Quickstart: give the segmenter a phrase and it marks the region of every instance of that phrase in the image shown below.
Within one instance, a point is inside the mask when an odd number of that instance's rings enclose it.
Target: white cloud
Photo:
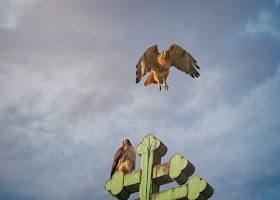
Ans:
[[[0,1],[0,27],[2,28],[6,28],[10,29],[14,28],[18,25],[18,21],[21,16],[26,12],[33,0],[4,0]]]
[[[256,20],[252,20],[248,21],[245,25],[245,32],[255,35],[256,34],[263,33],[267,33],[276,38],[279,38],[280,36],[280,28],[278,20],[273,12],[269,11],[262,11],[258,16]]]
[[[6,72],[0,73],[0,82],[1,80],[0,90],[2,97],[0,101],[0,109],[11,106],[20,106],[23,112],[36,112],[45,113],[54,108],[54,106],[58,104],[57,98],[59,98],[65,102],[61,106],[66,104],[69,100],[69,96],[67,100],[67,91],[71,90],[71,96],[76,92],[78,93],[81,91],[77,90],[72,91],[73,88],[76,83],[76,77],[78,72],[73,68],[67,70],[66,74],[64,68],[58,68],[54,70],[49,70],[47,74],[44,71],[34,70],[30,67],[23,67],[25,66],[17,67],[5,67],[1,66],[0,69]]]
[[[118,108],[118,112],[113,112],[113,119],[118,125],[118,129],[135,134],[133,141],[137,140],[139,141],[144,134],[153,133],[168,146],[169,151],[165,159],[169,159],[171,155],[178,152],[187,157],[195,165],[197,170],[195,174],[203,177],[219,191],[223,190],[229,194],[232,198],[237,195],[226,189],[232,187],[237,189],[241,187],[246,186],[248,190],[254,190],[256,185],[249,186],[248,183],[253,182],[258,185],[261,180],[269,179],[268,174],[274,175],[280,171],[277,163],[280,159],[275,160],[278,151],[279,131],[279,112],[280,70],[280,65],[273,75],[260,83],[243,96],[239,102],[235,104],[231,104],[227,102],[218,101],[223,94],[212,93],[223,81],[215,71],[203,80],[200,83],[206,87],[199,86],[192,88],[196,92],[187,98],[182,95],[180,96],[186,101],[185,106],[186,112],[180,112],[180,108],[182,104],[171,106],[165,98],[164,94],[156,93],[148,94],[135,92],[134,102],[130,105]],[[220,194],[215,194],[218,200],[225,194],[222,191]],[[241,198],[249,194],[240,192],[237,196]],[[206,103],[209,98],[209,106],[203,106],[205,101]],[[134,123],[126,123],[132,119]],[[121,119],[116,120],[118,116],[122,116]],[[203,102],[198,105],[197,101]],[[222,92],[221,87],[218,92]],[[143,129],[148,132],[143,133]],[[222,176],[225,180],[220,180]],[[201,104],[203,107],[196,106]],[[267,157],[268,152],[271,156]]]
[[[258,159],[267,159],[266,154],[277,155],[278,141],[274,133],[279,120],[278,103],[279,73],[263,82],[258,81],[258,86],[246,85],[244,79],[240,78],[243,68],[237,64],[246,61],[248,80],[256,75],[249,70],[260,73],[255,64],[261,65],[261,58],[255,60],[248,58],[244,49],[240,48],[240,41],[236,41],[237,50],[233,53],[220,48],[218,40],[212,40],[207,31],[192,31],[195,25],[205,30],[205,24],[201,23],[200,14],[196,16],[196,24],[186,31],[166,32],[164,24],[159,24],[155,27],[151,18],[155,13],[152,6],[150,14],[144,16],[139,12],[127,7],[122,12],[111,5],[101,5],[93,1],[76,2],[72,1],[48,1],[47,6],[44,1],[34,3],[32,11],[25,15],[19,27],[19,17],[8,25],[17,29],[1,31],[0,76],[0,158],[1,180],[7,188],[20,188],[16,192],[27,194],[37,199],[98,199],[110,199],[110,194],[104,190],[105,181],[109,178],[110,165],[114,154],[124,138],[129,138],[135,148],[146,134],[153,133],[168,146],[169,150],[163,160],[167,161],[173,154],[178,152],[190,159],[197,168],[196,174],[201,176],[220,191],[243,184],[253,176],[255,172],[265,171],[266,176],[279,174],[279,167],[268,161],[269,167],[257,164]],[[201,77],[196,80],[173,68],[169,76],[169,91],[158,92],[156,85],[143,88],[144,79],[139,85],[135,85],[135,63],[149,43],[157,42],[163,48],[165,44],[174,39],[190,49],[200,49],[194,54],[201,66]],[[251,21],[250,34],[267,31],[266,22],[273,24],[274,16],[267,13],[258,20]],[[226,91],[232,84],[242,91],[246,86],[250,92],[233,103],[227,100],[245,93]],[[171,21],[181,19],[183,23],[188,17],[187,12],[176,12],[167,19]],[[228,28],[232,22],[225,21],[225,24],[217,24],[218,29],[209,29],[217,37],[221,31],[220,27]],[[197,35],[197,46],[193,45],[196,41],[186,39],[186,34]],[[249,195],[241,191],[233,195],[237,198]],[[166,17],[163,12],[157,12],[159,19]],[[236,163],[245,164],[240,172]],[[101,164],[97,165],[95,160],[102,156]],[[215,49],[206,40],[215,42]],[[235,58],[239,53],[246,56]],[[127,19],[127,10],[132,14]],[[140,166],[138,157],[136,169]],[[232,16],[236,16],[236,11],[232,11]],[[236,73],[224,73],[231,70]],[[226,183],[228,187],[221,189]]]

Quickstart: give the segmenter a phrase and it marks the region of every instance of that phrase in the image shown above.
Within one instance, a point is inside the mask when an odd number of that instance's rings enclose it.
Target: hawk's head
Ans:
[[[166,50],[161,53],[165,56],[163,57],[170,56],[169,51],[167,50]]]
[[[123,142],[123,146],[129,145],[132,146],[130,141],[128,139],[124,139]]]

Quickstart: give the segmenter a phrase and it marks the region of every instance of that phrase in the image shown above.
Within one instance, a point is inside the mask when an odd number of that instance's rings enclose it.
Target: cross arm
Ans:
[[[189,183],[184,185],[157,193],[151,194],[150,200],[180,200],[204,200],[208,199],[212,196],[213,192],[213,189],[208,183],[197,176],[192,176],[194,177],[190,178]]]
[[[180,185],[181,185],[187,182],[188,178],[194,173],[195,169],[194,165],[180,154],[176,154],[171,157],[171,158],[169,162],[162,164],[161,164],[154,166],[153,171],[153,180],[156,184],[161,185],[174,181]]]
[[[129,198],[130,194],[134,193],[139,191],[139,186],[141,174],[141,171],[142,170],[127,174],[122,173],[124,172],[123,171],[119,171],[115,172],[111,179],[107,181],[106,185],[105,186],[106,190],[111,193],[111,195],[121,200],[125,200]]]

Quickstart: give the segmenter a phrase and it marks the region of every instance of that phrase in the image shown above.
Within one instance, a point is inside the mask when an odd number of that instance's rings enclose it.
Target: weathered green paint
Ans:
[[[163,185],[169,183],[173,181],[170,177],[169,174],[170,169],[170,165],[168,161],[167,163],[161,164],[154,166],[153,171],[153,181],[159,185]]]
[[[172,180],[173,180],[180,185],[181,185],[187,182],[188,178],[189,177],[193,174],[195,169],[193,165],[185,158],[181,155],[180,154],[176,154],[172,156],[170,160],[170,176]]]
[[[189,180],[188,187],[189,192],[188,193],[188,199],[190,200],[203,199],[207,199],[211,197],[213,193],[213,188],[204,180],[203,180],[198,176],[194,176]]]
[[[167,151],[167,147],[158,139],[151,135],[147,135],[139,145],[137,146],[136,151],[141,157],[141,170],[124,175],[124,173],[120,171],[116,172],[106,184],[105,187],[113,196],[121,200],[125,200],[129,198],[130,194],[139,191],[139,198],[136,200],[180,200],[186,199],[191,200],[205,200],[211,197],[213,193],[213,188],[208,183],[197,176],[190,178],[189,183],[184,185],[190,176],[194,173],[195,169],[191,162],[190,162],[180,154],[176,154],[172,156],[169,162],[161,164],[161,157],[165,155]],[[159,191],[159,186],[174,181],[183,186],[181,186],[160,192]]]
[[[151,195],[151,200],[180,200],[186,199],[191,200],[205,200],[211,197],[213,193],[213,189],[208,183],[197,176],[191,177],[188,184],[157,193]]]
[[[141,171],[137,171],[129,174],[126,174],[124,177],[124,189],[130,193],[130,194],[133,193],[138,192],[139,190],[140,181],[141,177]]]
[[[106,183],[105,187],[111,194],[119,199],[127,199],[131,193],[138,192],[139,190],[140,177],[141,175],[140,171],[139,171],[124,175],[125,174],[121,171],[117,171],[110,180]]]
[[[155,155],[156,151],[160,146],[161,142],[152,135],[147,135],[139,145],[137,146],[136,151],[141,157],[141,171],[142,171],[140,187],[139,194],[140,199],[150,199],[150,194],[155,193],[159,191],[159,186],[151,180],[152,175],[152,171],[155,159],[156,161],[157,159],[155,158],[159,155]]]
[[[124,180],[124,173],[122,171],[118,171],[111,177],[113,178],[108,181],[107,182],[105,186],[106,190],[110,191],[110,193],[114,196],[119,199],[124,200],[128,199],[128,198],[130,194],[124,189],[124,184],[123,186]]]
[[[183,199],[187,199],[187,185],[182,185],[184,186],[181,186],[174,188],[161,192],[153,194],[152,194],[150,199],[153,200],[174,200],[178,199],[182,200]]]

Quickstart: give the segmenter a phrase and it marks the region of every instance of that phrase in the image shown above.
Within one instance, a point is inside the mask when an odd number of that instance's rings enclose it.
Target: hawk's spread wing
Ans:
[[[173,44],[169,46],[169,51],[171,59],[171,66],[175,66],[178,69],[190,75],[194,78],[200,76],[200,75],[196,69],[196,68],[200,69],[196,63],[197,63],[196,61],[189,53],[179,46],[174,44]]]
[[[157,65],[157,59],[159,54],[157,45],[153,45],[153,46],[147,49],[144,53],[144,54],[139,60],[136,66],[136,83],[140,83],[139,82],[144,75],[148,72],[151,72],[152,68],[156,65]]]
[[[112,165],[111,174],[111,178],[114,173],[119,162],[119,161],[124,155],[125,153],[123,145],[116,153],[114,157],[114,160]]]

